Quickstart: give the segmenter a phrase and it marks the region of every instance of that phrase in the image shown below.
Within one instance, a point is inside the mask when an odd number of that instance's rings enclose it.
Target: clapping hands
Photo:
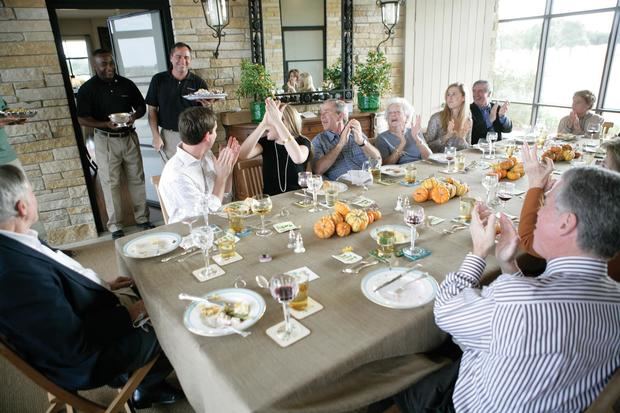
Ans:
[[[519,239],[516,229],[509,218],[504,213],[500,214],[499,221],[500,234],[496,245],[497,225],[498,219],[483,203],[477,203],[472,213],[472,218],[470,230],[473,246],[472,250],[473,254],[485,259],[492,251],[495,247],[495,256],[503,268],[514,265]]]
[[[531,147],[525,142],[522,147],[522,158],[526,175],[528,179],[529,188],[542,188],[546,190],[550,189],[554,182],[550,177],[554,169],[554,164],[552,160],[548,158],[542,158],[542,162],[538,159],[536,146]]]
[[[217,175],[224,176],[229,176],[238,158],[240,149],[240,145],[236,138],[231,136],[228,140],[227,145],[219,151],[218,157],[214,160],[214,168]]]

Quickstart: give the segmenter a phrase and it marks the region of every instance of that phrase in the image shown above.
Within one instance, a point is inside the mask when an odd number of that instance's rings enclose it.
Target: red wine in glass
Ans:
[[[409,216],[405,217],[405,223],[411,226],[413,226],[421,224],[423,220],[423,216],[417,215],[407,215]]]
[[[294,297],[293,291],[293,287],[290,285],[285,285],[283,286],[277,287],[274,292],[274,296],[277,301],[281,303],[282,302],[286,302],[291,301]]]
[[[281,340],[288,340],[293,331],[290,322],[290,317],[288,311],[287,303],[293,300],[297,295],[299,291],[299,286],[296,277],[286,274],[280,274],[272,277],[269,284],[270,291],[273,298],[278,302],[282,304],[284,316],[284,325],[279,328],[276,333]]]

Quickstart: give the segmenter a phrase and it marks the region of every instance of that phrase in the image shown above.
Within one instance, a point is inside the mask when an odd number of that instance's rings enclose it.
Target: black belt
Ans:
[[[95,128],[95,131],[107,137],[112,138],[121,138],[126,137],[132,134],[135,130],[131,130],[123,132],[109,132],[99,129]]]

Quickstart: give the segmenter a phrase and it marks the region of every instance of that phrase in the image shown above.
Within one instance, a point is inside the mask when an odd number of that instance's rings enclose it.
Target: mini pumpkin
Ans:
[[[351,211],[349,206],[346,203],[339,201],[335,203],[334,210],[339,213],[344,217]]]
[[[375,221],[375,217],[371,210],[367,210],[369,211],[366,211],[368,218],[368,223],[371,224]]]
[[[419,203],[426,202],[429,198],[429,190],[426,188],[421,186],[417,188],[416,188],[413,193],[413,197],[414,201]]]
[[[450,196],[450,198],[454,198],[452,197],[456,196],[456,186],[450,183],[448,183],[445,185],[449,192]]]
[[[346,215],[345,220],[351,227],[353,232],[359,232],[364,230],[368,225],[368,216],[366,212],[362,210],[358,209],[354,209]]]
[[[468,192],[469,190],[469,186],[465,183],[459,183],[456,187],[457,190],[456,195],[458,196],[462,196]]]
[[[371,211],[374,215],[375,219],[373,220],[377,221],[381,219],[382,218],[382,214],[380,210],[376,209],[371,210]]]
[[[336,227],[331,217],[329,216],[323,216],[314,224],[313,228],[314,232],[319,238],[323,239],[330,238],[335,232]]]
[[[337,224],[341,222],[344,222],[344,216],[337,211],[334,211],[331,215],[331,219],[333,220],[335,224]]]
[[[510,180],[516,180],[520,178],[521,176],[519,172],[512,170],[507,172],[507,178]]]
[[[346,222],[339,222],[336,226],[336,232],[339,237],[343,237],[348,236],[351,232],[351,226]]]
[[[442,204],[448,202],[450,198],[450,194],[448,188],[445,187],[447,186],[442,185],[438,185],[432,189],[430,193],[430,196],[433,201],[438,204]]]

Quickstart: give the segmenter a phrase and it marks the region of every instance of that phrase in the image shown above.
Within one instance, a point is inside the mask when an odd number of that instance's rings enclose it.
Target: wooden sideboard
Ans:
[[[252,132],[256,128],[256,124],[249,122],[249,112],[245,116],[245,112],[237,113],[226,112],[221,114],[222,123],[226,132],[226,136],[235,136],[241,141],[245,140]],[[348,117],[359,120],[362,129],[366,136],[370,139],[374,138],[374,131],[375,113],[353,113]],[[318,134],[323,131],[320,119],[318,116],[314,118],[304,118],[302,122],[302,134],[312,140]]]

